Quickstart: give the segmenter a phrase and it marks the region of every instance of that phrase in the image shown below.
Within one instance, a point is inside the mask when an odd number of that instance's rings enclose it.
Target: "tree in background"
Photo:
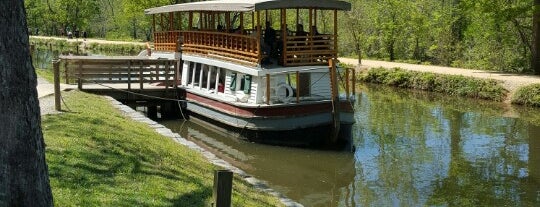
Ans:
[[[532,68],[535,73],[535,74],[540,75],[540,0],[534,0],[533,27],[532,59],[531,63],[532,67]]]
[[[351,47],[361,45],[361,52],[365,58],[385,59],[418,63],[426,62],[432,64],[490,70],[513,72],[531,72],[532,34],[532,0],[453,0],[441,1],[419,0],[350,0],[353,6],[351,12],[346,14],[340,24],[342,33],[340,37],[341,50],[340,55],[347,56],[360,54]],[[357,24],[353,24],[356,17]],[[353,28],[358,31],[352,33]],[[359,28],[353,25],[362,25]]]
[[[36,87],[36,74],[31,62],[25,12],[23,0],[4,0],[0,5],[0,51],[0,162],[0,206],[53,206],[52,195],[49,183],[48,169],[45,160],[45,149],[41,127],[41,120]]]

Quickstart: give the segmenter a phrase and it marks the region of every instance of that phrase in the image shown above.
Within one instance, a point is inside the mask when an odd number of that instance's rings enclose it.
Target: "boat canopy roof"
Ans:
[[[351,9],[351,4],[347,2],[336,0],[214,0],[212,1],[206,1],[187,3],[170,5],[152,8],[144,10],[146,14],[154,14],[175,12],[196,11],[219,11],[224,12],[228,11],[233,12],[245,12],[277,9],[300,8],[307,8],[333,10],[345,10],[347,11]]]

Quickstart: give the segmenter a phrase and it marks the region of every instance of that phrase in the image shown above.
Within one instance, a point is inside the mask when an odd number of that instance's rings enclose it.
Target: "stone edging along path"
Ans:
[[[113,106],[121,111],[128,117],[135,121],[147,124],[148,126],[152,128],[158,133],[175,141],[176,142],[202,154],[208,161],[215,165],[231,171],[236,174],[259,190],[260,190],[276,197],[286,206],[295,207],[301,207],[302,205],[288,198],[282,194],[267,186],[264,181],[259,180],[251,176],[242,170],[219,158],[212,153],[202,148],[196,144],[182,137],[178,134],[158,123],[150,119],[141,113],[136,111],[128,106],[112,98],[113,97],[103,96],[110,101]]]

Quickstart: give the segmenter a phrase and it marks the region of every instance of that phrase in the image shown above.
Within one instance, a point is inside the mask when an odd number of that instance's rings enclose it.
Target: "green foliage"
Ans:
[[[473,78],[469,77],[454,75],[444,75],[422,72],[409,71],[397,68],[391,69],[375,68],[367,71],[359,75],[359,80],[365,82],[381,84],[399,87],[437,92],[453,96],[457,96],[484,99],[498,101],[503,101],[506,96],[506,91],[499,81]]]
[[[216,167],[207,162],[200,154],[156,133],[153,129],[144,124],[127,119],[105,100],[96,96],[80,92],[64,92],[66,103],[73,112],[44,116],[42,125],[46,146],[46,155],[55,204],[59,206],[210,206],[212,194],[213,171]],[[234,177],[233,206],[272,206],[281,205],[277,199],[265,193],[258,192],[238,177]]]
[[[388,60],[414,60],[418,62],[428,62],[439,65],[511,72],[530,72],[531,43],[532,29],[531,31],[532,0],[514,0],[510,1],[494,0],[458,0],[446,1],[412,0],[407,1],[391,0],[351,0],[353,10],[342,15],[340,47],[342,56],[355,56],[361,53],[368,58]],[[359,50],[354,46],[360,46]]]
[[[531,85],[525,86],[518,89],[512,98],[512,103],[517,104],[531,106],[540,107],[540,84],[533,84]]]

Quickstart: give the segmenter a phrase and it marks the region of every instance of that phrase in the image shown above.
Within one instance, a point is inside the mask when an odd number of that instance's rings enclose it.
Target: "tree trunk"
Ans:
[[[0,138],[0,206],[53,206],[52,195],[49,183],[48,171],[46,163],[43,136],[41,130],[40,112],[37,95],[36,84],[36,76],[29,53],[29,41],[23,0],[4,0],[0,5]]]
[[[532,56],[531,65],[533,70],[535,74],[540,75],[540,0],[534,0],[534,4],[533,25],[533,33]]]

